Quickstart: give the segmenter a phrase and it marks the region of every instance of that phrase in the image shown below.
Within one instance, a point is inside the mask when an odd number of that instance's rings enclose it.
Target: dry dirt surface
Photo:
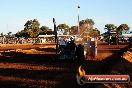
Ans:
[[[130,48],[125,52],[124,53],[122,57],[128,61],[132,63],[132,48]]]
[[[55,54],[55,46],[50,44],[46,45],[0,45],[0,88],[132,88],[132,83],[126,84],[119,84],[115,83],[111,84],[87,84],[83,86],[81,86],[77,85],[76,80],[76,73],[78,72],[78,68],[81,64],[84,69],[85,69],[87,75],[88,74],[128,74],[132,79],[132,63],[123,56],[127,56],[125,52],[129,51],[131,53],[130,48],[132,48],[132,45],[127,43],[125,45],[125,43],[118,45],[108,45],[105,43],[98,42],[98,54],[96,58],[94,59],[89,60],[85,61],[76,61],[62,60],[58,60],[56,55]]]

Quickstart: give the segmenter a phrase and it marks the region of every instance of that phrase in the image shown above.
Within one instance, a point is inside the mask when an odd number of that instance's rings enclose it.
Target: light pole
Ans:
[[[79,22],[80,18],[79,20],[79,11],[80,7],[78,3],[77,11],[78,9],[78,33],[80,36],[80,31]]]

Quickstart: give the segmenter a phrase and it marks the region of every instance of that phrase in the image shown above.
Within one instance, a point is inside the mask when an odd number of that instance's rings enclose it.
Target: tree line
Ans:
[[[43,35],[50,34],[54,34],[54,33],[51,28],[50,30],[49,27],[45,26],[41,26],[40,28],[40,24],[38,20],[36,19],[32,20],[28,20],[24,25],[24,29],[20,31],[15,34],[16,37],[23,37],[30,38],[28,37],[33,38],[34,38],[41,34],[45,34]]]
[[[38,36],[39,35],[53,35],[54,33],[54,31],[48,27],[46,26],[41,26],[40,28],[40,24],[38,20],[36,19],[32,19],[34,20],[28,20],[24,25],[24,29],[20,31],[15,34],[16,37],[24,37],[28,38],[29,37],[33,38]],[[92,19],[87,19],[83,20],[79,22],[80,34],[83,35],[85,34],[83,33],[86,33],[91,36],[98,36],[100,35],[100,31],[96,28],[93,28],[94,22]],[[65,24],[61,24],[57,25],[57,32],[58,34],[62,34],[67,35],[67,34],[71,35],[75,35],[78,34],[78,26],[71,26],[71,27],[68,25],[64,23]]]
[[[108,31],[102,34],[102,35],[106,36],[104,35],[109,35],[111,31],[116,31],[117,33],[117,35],[122,35],[123,30],[126,34],[129,30],[131,28],[126,24],[122,24],[118,26],[117,26],[113,24],[106,24],[104,29]]]
[[[51,35],[55,34],[53,30],[46,26],[40,26],[40,24],[38,20],[36,19],[32,19],[34,20],[29,20],[24,24],[24,28],[20,31],[19,31],[12,36],[18,37],[33,38],[39,37],[37,36],[39,35]],[[95,37],[100,36],[100,32],[99,29],[98,29],[94,27],[95,21],[94,23],[93,19],[87,19],[89,18],[82,20],[79,22],[80,35],[85,36]],[[78,34],[78,26],[71,26],[71,27],[68,25],[64,23],[65,24],[61,23],[63,24],[58,24],[57,27],[57,32],[58,34],[62,34],[67,35],[67,34],[71,35],[75,35]],[[115,30],[119,33],[117,34],[122,34],[122,30],[123,31],[127,32],[130,28],[127,24],[121,24],[121,25],[117,27],[116,25],[112,24],[106,24],[104,28],[106,30],[107,30],[108,33],[113,30]],[[7,33],[7,36],[10,37],[12,32],[8,32],[10,33]],[[1,33],[1,37],[2,36],[5,34]]]

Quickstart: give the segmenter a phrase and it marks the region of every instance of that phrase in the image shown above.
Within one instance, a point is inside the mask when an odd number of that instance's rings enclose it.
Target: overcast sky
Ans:
[[[77,25],[77,5],[79,2],[80,8],[79,10],[80,20],[83,20],[87,18],[92,19],[93,19],[95,23],[94,27],[99,29],[101,32],[102,33],[104,32],[104,28],[105,24],[110,24],[112,23],[118,26],[125,23],[129,25],[130,28],[132,28],[132,0],[0,0],[0,34],[1,32],[5,33],[10,32],[15,33],[18,31],[22,30],[24,27],[25,22],[28,20],[38,19],[41,25],[47,26],[53,29],[53,21],[52,23],[53,16],[56,20],[56,22],[57,24],[64,23],[68,24],[70,26]]]

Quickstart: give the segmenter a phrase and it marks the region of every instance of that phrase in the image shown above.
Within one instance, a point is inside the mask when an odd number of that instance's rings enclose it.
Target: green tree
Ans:
[[[49,27],[45,26],[41,26],[40,28],[40,24],[38,20],[36,19],[33,20],[28,20],[24,25],[24,29],[19,32],[18,32],[14,35],[17,37],[36,37],[39,35],[54,34],[51,28],[50,30]]]
[[[90,30],[94,29],[93,28],[94,23],[95,24],[93,20],[91,19],[87,19],[89,18],[86,19],[79,22],[80,29],[80,33],[82,36],[86,35],[84,36],[89,35]]]
[[[109,32],[112,30],[116,30],[117,26],[116,26],[113,24],[106,24],[104,29],[108,31]]]
[[[98,37],[100,35],[100,31],[96,28],[95,29],[91,29],[89,32],[89,36],[94,37]]]
[[[2,37],[4,37],[3,31],[0,35]]]
[[[7,35],[8,39],[9,37],[10,39],[12,32],[8,32]]]
[[[49,27],[43,26],[40,28],[40,31],[46,33],[48,30],[49,32]]]
[[[40,24],[37,19],[34,19],[32,22],[32,27],[31,25],[32,29],[39,29]]]
[[[40,25],[37,19],[33,19],[35,20],[28,20],[24,25],[24,29],[19,32],[18,32],[14,35],[17,37],[37,37],[40,31],[39,25],[40,27]]]
[[[40,24],[37,19],[33,19],[35,20],[29,20],[25,23],[24,27],[24,31],[21,32],[21,34],[25,37],[29,36],[32,37],[37,37],[40,31],[40,27],[39,29]]]
[[[13,32],[8,32],[7,35],[11,35],[12,33]]]
[[[32,20],[28,20],[25,24],[24,26],[24,30],[27,31],[31,29],[32,29]]]
[[[39,29],[40,24],[37,19],[35,19],[32,21],[31,30],[27,33],[29,33],[31,37],[37,37],[39,33],[40,29],[40,27]]]
[[[93,20],[91,19],[87,19],[89,18],[85,19],[85,22],[87,26],[87,29],[92,29],[94,24],[95,24]]]
[[[61,34],[66,34],[66,33],[69,28],[70,27],[66,24],[59,24],[57,27],[59,32],[63,33]]]
[[[79,24],[80,28],[87,30],[92,29],[94,24],[95,24],[93,20],[92,19],[88,19],[87,17],[87,19],[80,21]]]
[[[68,30],[70,35],[76,35],[78,32],[78,27],[76,26],[71,26],[73,27],[69,28],[69,30]]]
[[[45,33],[48,35],[53,35],[54,33],[54,31],[50,30]]]
[[[122,30],[123,31],[127,32],[130,28],[127,24],[121,24],[117,29],[118,33],[121,34],[122,34]]]
[[[54,34],[54,30],[53,32],[52,29],[48,29],[50,28],[46,26],[42,26],[40,29],[40,33],[38,34],[42,34],[46,35],[44,34],[50,35]]]
[[[28,34],[29,33],[24,30],[20,30],[22,31],[16,33],[15,36],[18,37],[26,37],[27,38],[31,36]]]

